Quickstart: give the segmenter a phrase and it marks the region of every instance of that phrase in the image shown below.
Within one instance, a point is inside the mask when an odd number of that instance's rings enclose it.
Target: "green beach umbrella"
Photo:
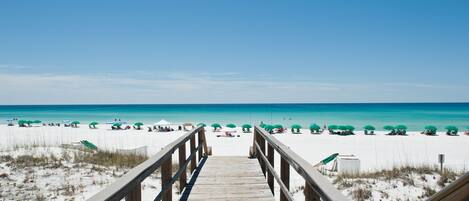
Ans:
[[[27,124],[27,121],[25,120],[20,120],[19,119],[18,124],[23,125],[23,124]]]
[[[33,122],[32,120],[32,123],[37,124],[41,123],[43,121],[38,120],[34,120]]]
[[[451,131],[458,132],[458,128],[455,126],[449,125],[451,126],[446,126],[445,129],[447,129],[450,133]]]
[[[116,122],[117,123],[113,123],[112,126],[117,127],[123,126],[122,125],[122,123]]]
[[[98,122],[92,122],[89,124],[89,128],[90,127],[96,128],[96,125],[98,125]]]
[[[347,130],[347,126],[341,125],[337,127],[338,130],[342,130],[343,131]]]
[[[437,127],[436,127],[432,125],[428,125],[424,127],[425,130],[432,131],[433,132],[437,130]]]
[[[362,128],[365,130],[374,131],[375,129],[375,127],[371,125],[367,125]]]
[[[334,130],[338,129],[338,126],[336,125],[329,125],[328,128],[328,130]]]
[[[293,129],[301,129],[302,127],[302,126],[298,124],[294,124],[290,127]]]
[[[249,124],[243,124],[242,126],[242,130],[245,132],[250,132],[250,129],[253,127]]]
[[[271,125],[265,125],[264,129],[267,131],[271,132],[275,127]]]
[[[390,131],[395,129],[393,126],[387,125],[382,128],[385,130]]]
[[[29,125],[33,123],[33,121],[29,120],[27,120],[26,123],[27,124]]]
[[[283,126],[279,124],[276,124],[272,126],[276,129],[280,129],[284,127]]]
[[[74,121],[72,122],[71,123],[71,124],[76,125],[80,124],[80,122],[78,121]]]
[[[309,130],[313,130],[317,131],[321,129],[319,125],[315,124],[311,124],[309,128],[311,129]]]
[[[226,127],[231,128],[236,128],[236,125],[232,123],[230,123],[226,125]]]
[[[145,125],[141,122],[138,122],[134,123],[134,126],[141,126]]]
[[[262,128],[263,128],[268,124],[263,123],[262,122],[259,126]]]
[[[204,123],[201,123],[197,124],[198,127],[203,126],[201,127],[206,127],[206,124]]]
[[[394,127],[395,129],[400,130],[407,130],[407,126],[403,125],[398,125]]]
[[[210,126],[213,127],[214,129],[221,128],[221,125],[218,123],[214,123]]]
[[[345,130],[350,131],[354,131],[355,129],[356,128],[350,125],[346,125],[345,128]]]

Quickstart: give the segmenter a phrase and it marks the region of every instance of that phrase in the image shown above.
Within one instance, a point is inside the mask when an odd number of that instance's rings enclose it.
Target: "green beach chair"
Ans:
[[[90,142],[86,140],[83,140],[79,142],[82,144],[87,148],[91,150],[96,150],[98,149],[97,146]]]

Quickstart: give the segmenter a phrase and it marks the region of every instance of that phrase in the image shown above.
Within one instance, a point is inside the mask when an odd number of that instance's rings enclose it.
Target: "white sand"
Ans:
[[[437,164],[437,157],[439,153],[445,154],[446,158],[445,166],[451,168],[465,170],[469,169],[469,137],[462,134],[458,136],[448,136],[443,133],[438,133],[438,136],[426,136],[410,131],[408,136],[386,136],[384,132],[379,132],[373,136],[364,136],[360,130],[353,136],[341,136],[325,134],[319,135],[312,135],[306,130],[302,130],[302,134],[298,135],[289,133],[273,135],[311,163],[314,164],[333,153],[357,155],[361,161],[362,170],[369,170],[387,168],[403,165],[424,164],[430,165]],[[153,132],[147,132],[147,130],[124,130],[114,131],[109,129],[107,125],[102,125],[97,129],[90,129],[85,126],[78,128],[50,127],[41,127],[23,128],[0,125],[0,150],[9,149],[16,145],[50,145],[54,146],[79,141],[85,139],[90,141],[100,148],[109,150],[118,149],[130,149],[148,145],[148,155],[153,155],[166,145],[182,135],[185,131],[177,131],[165,133]],[[249,149],[252,144],[252,134],[242,133],[239,129],[237,133],[242,137],[216,137],[220,132],[214,132],[208,127],[206,133],[208,145],[213,147],[213,155],[248,155]]]
[[[277,138],[309,162],[315,164],[332,153],[353,154],[361,160],[361,171],[376,170],[406,165],[437,165],[437,157],[440,152],[446,155],[445,167],[460,171],[467,171],[469,164],[469,137],[462,134],[458,136],[448,136],[443,133],[438,133],[438,136],[426,136],[410,131],[408,136],[387,136],[380,132],[373,136],[366,136],[358,130],[354,136],[341,136],[325,134],[319,135],[312,135],[306,130],[302,130],[303,134],[295,135],[290,133],[274,135]],[[111,150],[118,149],[131,149],[147,145],[149,155],[153,155],[166,145],[182,135],[185,131],[178,131],[165,133],[151,132],[145,130],[124,130],[116,131],[110,130],[108,125],[100,125],[98,129],[89,129],[86,125],[79,128],[49,127],[34,127],[30,128],[8,127],[0,124],[0,151],[10,150],[17,145],[39,145],[56,146],[86,139],[95,144],[101,149]],[[244,134],[239,128],[236,133],[241,136],[231,138],[223,137],[215,137],[222,132],[213,132],[211,128],[207,128],[206,134],[208,145],[212,147],[214,155],[242,155],[247,156],[252,142],[252,134]],[[305,184],[303,180],[292,171],[292,189]],[[280,166],[277,154],[276,161],[276,169]],[[295,197],[301,197],[301,193],[296,193]],[[87,192],[86,197],[94,193]],[[177,159],[177,152],[173,159]],[[97,192],[100,189],[93,189]]]

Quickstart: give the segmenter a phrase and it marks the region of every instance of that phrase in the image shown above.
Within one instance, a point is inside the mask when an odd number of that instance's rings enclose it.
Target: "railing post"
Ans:
[[[191,163],[190,168],[191,173],[193,173],[197,165],[196,154],[194,154],[191,159]],[[196,150],[195,133],[190,139],[190,145],[191,155],[192,153],[192,152]]]
[[[282,155],[281,160],[281,164],[280,168],[281,174],[280,176],[283,183],[286,187],[288,190],[289,188],[289,182],[290,178],[289,171],[289,164],[287,160],[286,161]],[[286,195],[281,191],[280,197],[280,201],[286,201],[288,200]]]
[[[255,157],[257,152],[256,146],[255,144],[257,141],[259,135],[258,132],[258,128],[257,130],[255,126],[253,136],[253,150],[252,157]]]
[[[202,134],[199,130],[198,135],[198,147],[201,146],[203,146]],[[203,154],[203,150],[201,149],[199,149],[198,152],[198,160],[199,162],[202,158]]]
[[[139,183],[127,196],[126,194],[125,201],[141,201],[141,184]]]
[[[259,134],[259,146],[261,150],[262,153],[259,154],[264,154],[262,155],[266,156],[265,143],[265,139],[261,136]],[[265,177],[266,175],[266,166],[263,160],[260,161],[262,161],[261,166],[262,171]]]
[[[180,193],[185,188],[186,184],[187,177],[186,168],[184,168],[184,167],[186,160],[186,145],[184,142],[179,148],[179,168],[182,169],[182,172],[180,176],[179,177],[179,181]]]
[[[305,201],[320,201],[320,198],[318,194],[317,196],[317,193],[313,191],[312,186],[306,181],[305,180],[305,184],[304,191]]]
[[[267,143],[268,147],[268,155],[267,157],[269,162],[272,167],[274,167],[274,150],[273,146],[269,143]],[[274,180],[273,173],[269,171],[268,170],[267,178],[268,184],[272,192],[272,194],[276,194],[274,192]]]
[[[162,164],[161,169],[161,174],[162,186],[162,190],[165,186],[166,185],[170,185],[168,189],[165,190],[167,191],[162,192],[162,201],[171,201],[172,199],[172,185],[171,181],[172,175],[172,158],[171,156]]]

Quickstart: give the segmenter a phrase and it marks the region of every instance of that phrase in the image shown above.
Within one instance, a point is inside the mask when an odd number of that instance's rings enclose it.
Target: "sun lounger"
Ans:
[[[82,144],[87,148],[91,150],[96,150],[98,149],[97,146],[90,142],[86,140],[83,140],[79,142]]]
[[[218,137],[240,137],[240,135],[238,135],[232,134],[235,132],[231,132],[228,131],[224,132],[224,134],[220,134],[216,136]]]

